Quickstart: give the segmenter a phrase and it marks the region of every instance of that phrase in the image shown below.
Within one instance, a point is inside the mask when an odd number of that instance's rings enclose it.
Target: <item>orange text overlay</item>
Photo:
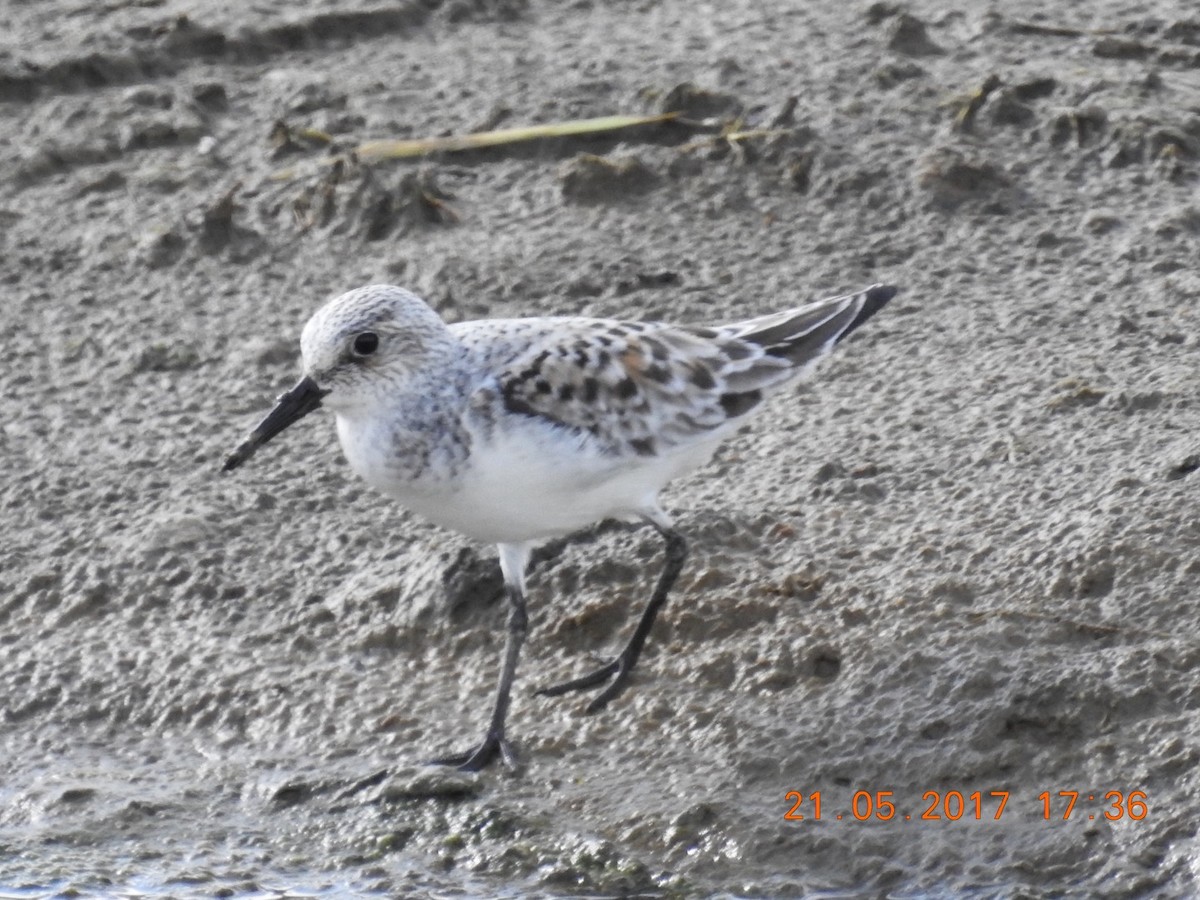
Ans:
[[[821,790],[806,792],[794,790],[786,792],[783,819],[791,821],[849,820],[864,821],[956,821],[961,820],[996,821],[1015,812],[1022,817],[1039,817],[1047,821],[1088,820],[1143,820],[1149,812],[1146,792],[1110,790],[1106,792],[1066,790],[1044,791],[1037,795],[1015,794],[1006,790],[979,791],[929,790],[907,803],[890,790],[855,790],[845,808],[837,809],[823,802]]]

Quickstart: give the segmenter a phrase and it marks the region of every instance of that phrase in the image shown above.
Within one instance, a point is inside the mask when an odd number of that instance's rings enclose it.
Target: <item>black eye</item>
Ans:
[[[352,351],[356,356],[363,357],[368,356],[374,353],[378,347],[379,341],[378,335],[373,332],[363,332],[356,336],[352,344]]]

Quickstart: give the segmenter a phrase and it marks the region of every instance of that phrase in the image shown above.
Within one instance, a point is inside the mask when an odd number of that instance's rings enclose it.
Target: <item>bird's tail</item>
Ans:
[[[894,286],[875,284],[858,293],[826,299],[794,309],[723,326],[715,330],[723,337],[733,338],[761,346],[768,356],[785,360],[795,369],[803,370],[823,356],[884,306],[898,292]]]
[[[702,424],[740,418],[756,407],[771,389],[789,382],[809,369],[839,342],[884,306],[898,292],[894,286],[874,285],[858,293],[831,298],[786,311],[722,326],[679,329],[681,333],[701,340],[691,351],[694,366],[703,364],[712,393],[719,399],[719,405]]]

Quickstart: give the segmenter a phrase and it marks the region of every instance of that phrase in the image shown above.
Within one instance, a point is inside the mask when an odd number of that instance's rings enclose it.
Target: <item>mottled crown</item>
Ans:
[[[305,373],[322,387],[338,394],[363,383],[371,372],[398,375],[418,370],[454,344],[453,339],[442,318],[420,298],[408,290],[389,285],[369,285],[352,290],[333,299],[315,313],[306,324],[301,337],[301,348]],[[368,332],[378,337],[378,350],[366,357],[353,351],[356,338]],[[331,395],[329,405],[336,406],[338,401]]]

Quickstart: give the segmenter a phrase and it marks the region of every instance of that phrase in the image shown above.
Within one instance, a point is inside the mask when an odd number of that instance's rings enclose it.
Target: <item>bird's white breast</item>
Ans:
[[[717,442],[712,440],[666,457],[618,457],[600,452],[587,438],[529,417],[512,417],[487,433],[471,432],[468,454],[458,462],[433,454],[428,465],[415,473],[396,463],[396,434],[379,429],[376,419],[338,416],[337,427],[343,450],[353,470],[373,486],[428,520],[477,540],[500,543],[517,543],[565,534],[604,519],[636,516],[654,507],[658,490],[670,479],[708,460]]]

